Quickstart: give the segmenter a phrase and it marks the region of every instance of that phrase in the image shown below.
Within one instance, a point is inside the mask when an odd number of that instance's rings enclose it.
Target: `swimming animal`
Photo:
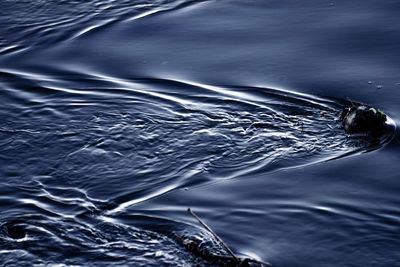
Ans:
[[[365,134],[373,136],[378,136],[383,133],[384,129],[385,129],[387,117],[381,110],[370,107],[366,105],[353,105],[355,106],[345,108],[341,113],[339,118],[346,132],[350,134]]]

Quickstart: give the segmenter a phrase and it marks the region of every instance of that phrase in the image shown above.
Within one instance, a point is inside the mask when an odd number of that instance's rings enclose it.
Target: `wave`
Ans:
[[[7,70],[0,70],[3,90],[2,99],[5,104],[0,111],[2,122],[0,133],[3,137],[1,149],[4,166],[10,166],[2,171],[4,176],[14,168],[20,176],[60,181],[67,186],[83,188],[93,197],[113,202],[115,207],[110,210],[115,212],[178,188],[193,186],[207,182],[239,177],[249,173],[264,173],[280,169],[313,164],[376,149],[388,141],[391,134],[374,144],[362,139],[349,138],[336,118],[347,101],[319,97],[278,89],[257,87],[208,85],[189,81],[164,78],[124,78],[110,77],[100,73],[65,73],[62,80],[56,76]],[[48,159],[42,162],[43,155]]]
[[[43,45],[52,46],[59,43],[66,42],[94,33],[113,24],[140,19],[169,11],[173,11],[207,1],[205,0],[158,0],[154,1],[144,0],[131,1],[125,0],[121,1],[111,0],[71,1],[60,1],[56,0],[48,1],[20,1],[6,0],[2,2],[2,9],[0,12],[0,24],[5,25],[0,30],[0,55],[10,54],[19,51],[24,50]]]
[[[3,248],[0,259],[7,261],[15,257],[27,262],[36,261],[41,264],[61,262],[65,264],[95,260],[101,264],[122,264],[135,260],[135,265],[154,266],[162,262],[168,265],[205,264],[183,249],[177,240],[190,236],[206,242],[204,246],[220,251],[201,230],[181,222],[130,214],[131,207],[177,189],[233,178],[240,179],[250,173],[264,175],[273,171],[318,163],[374,150],[387,143],[393,136],[393,125],[377,144],[365,139],[350,138],[343,130],[337,118],[343,107],[351,104],[348,100],[326,98],[273,88],[244,86],[212,85],[168,77],[112,77],[101,73],[52,70],[50,74],[1,69],[0,148],[1,204],[6,213],[1,221],[0,242]],[[22,238],[10,238],[10,230],[14,236]]]

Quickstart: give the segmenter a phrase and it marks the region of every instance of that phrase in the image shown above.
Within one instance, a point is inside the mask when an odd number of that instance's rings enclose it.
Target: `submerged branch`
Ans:
[[[212,229],[205,224],[190,208],[188,208],[188,212],[206,229],[222,244],[227,251],[232,257],[235,261],[240,262],[240,261],[235,255],[232,251],[218,235],[212,231]]]
[[[215,262],[219,262],[221,266],[234,267],[248,267],[256,265],[257,266],[272,266],[269,262],[264,262],[249,258],[243,258],[236,256],[233,252],[221,238],[204,222],[188,207],[188,211],[212,236],[223,246],[230,256],[215,255],[210,253],[206,253],[201,249],[199,248],[199,244],[191,240],[185,240],[184,245],[191,251],[199,255],[208,260],[211,260]]]

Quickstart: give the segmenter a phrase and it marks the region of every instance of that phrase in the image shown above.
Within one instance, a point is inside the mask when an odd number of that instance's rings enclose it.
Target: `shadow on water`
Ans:
[[[206,264],[183,249],[176,240],[189,236],[205,242],[204,246],[216,251],[223,251],[209,234],[194,226],[173,220],[125,213],[127,208],[177,189],[254,174],[308,165],[365,152],[378,148],[391,139],[394,126],[389,126],[388,132],[379,143],[372,143],[364,138],[348,138],[337,119],[342,108],[351,102],[297,93],[279,89],[237,86],[219,86],[166,78],[117,78],[98,73],[78,73],[66,71],[53,75],[2,69],[0,73],[3,105],[0,111],[1,122],[0,133],[0,157],[2,184],[2,209],[7,211],[3,218],[1,242],[4,262],[18,256],[22,261],[75,263],[89,261],[120,264],[132,261],[137,265],[157,265],[161,262],[173,265]]]

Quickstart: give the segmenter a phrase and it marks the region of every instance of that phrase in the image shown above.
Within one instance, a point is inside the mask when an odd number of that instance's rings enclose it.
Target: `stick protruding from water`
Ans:
[[[199,223],[217,239],[224,247],[227,251],[232,257],[235,261],[239,263],[240,261],[239,259],[225,243],[217,234],[194,213],[189,207],[188,210],[188,211]]]

